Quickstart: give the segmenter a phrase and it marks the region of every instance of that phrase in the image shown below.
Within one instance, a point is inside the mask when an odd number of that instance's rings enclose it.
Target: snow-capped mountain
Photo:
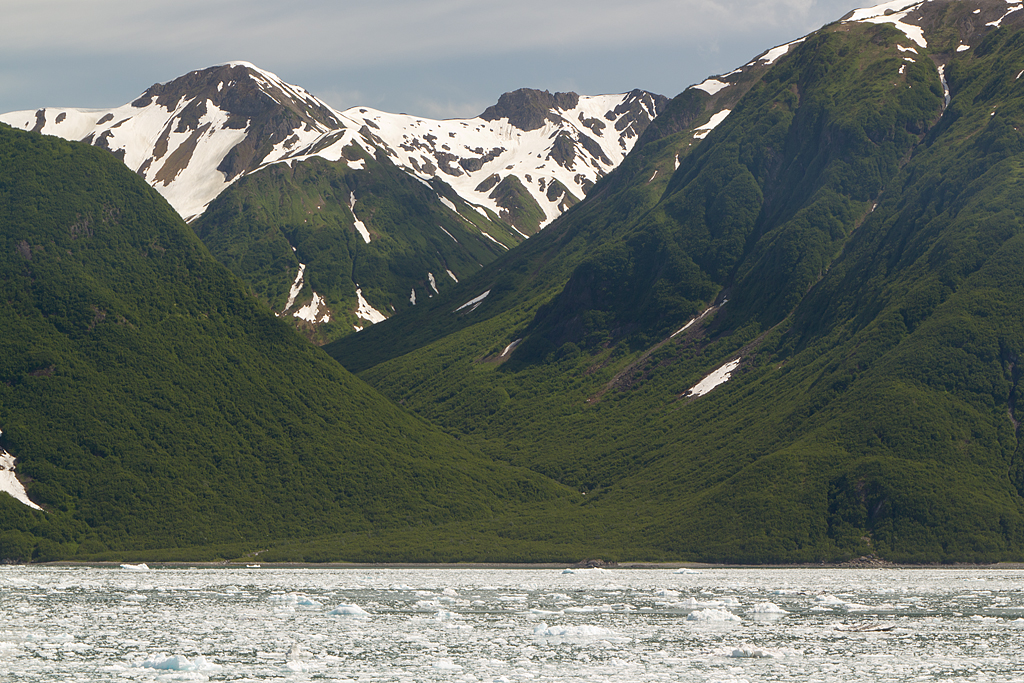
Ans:
[[[15,127],[91,143],[110,150],[160,192],[188,222],[198,217],[213,199],[238,178],[270,164],[296,161],[314,156],[334,161],[343,160],[342,149],[356,143],[374,156],[381,154],[419,179],[441,178],[469,203],[492,211],[526,236],[549,223],[619,163],[668,99],[642,91],[593,97],[527,90],[504,94],[496,105],[474,119],[441,121],[356,107],[341,113],[302,89],[244,61],[194,71],[167,83],[154,85],[133,102],[111,110],[51,109],[5,113],[0,120]]]

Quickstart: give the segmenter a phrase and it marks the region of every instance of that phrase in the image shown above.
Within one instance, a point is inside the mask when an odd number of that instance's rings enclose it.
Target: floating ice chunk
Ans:
[[[709,623],[716,622],[739,622],[743,620],[727,610],[709,608],[695,611],[687,615],[686,620],[689,621]]]
[[[765,602],[752,606],[749,611],[754,614],[780,614],[782,615],[790,613],[771,602]]]
[[[663,589],[656,592],[655,595],[659,597],[679,597],[680,593],[677,591],[669,589]]]
[[[343,603],[326,614],[330,615],[337,616],[362,617],[366,617],[370,616],[369,612],[359,606],[354,604]]]
[[[432,663],[432,667],[439,670],[460,670],[464,667],[454,663],[451,659],[441,659]]]
[[[684,567],[680,567],[672,573],[677,574],[699,574],[702,572]]]
[[[205,657],[201,655],[192,660],[182,655],[174,655],[170,656],[158,655],[148,659],[141,663],[140,667],[159,670],[195,672],[208,671],[213,671],[221,669],[221,666],[208,661]]]
[[[124,563],[119,565],[121,569],[135,571],[149,571],[150,569],[146,563],[130,564],[132,563]]]
[[[737,358],[718,368],[703,379],[686,393],[688,396],[699,397],[705,395],[718,386],[726,382],[730,379],[733,372],[739,366],[741,359]]]
[[[277,594],[270,596],[269,601],[280,603],[288,607],[319,608],[323,606],[321,603],[301,593],[291,593],[287,594]]]
[[[730,658],[750,658],[754,659],[769,658],[783,658],[784,654],[774,651],[761,648],[744,647],[733,649]]]
[[[555,625],[549,626],[543,622],[534,627],[533,632],[535,636],[549,637],[554,636],[577,637],[599,637],[603,636],[614,635],[614,632],[609,629],[597,626],[589,625]]]

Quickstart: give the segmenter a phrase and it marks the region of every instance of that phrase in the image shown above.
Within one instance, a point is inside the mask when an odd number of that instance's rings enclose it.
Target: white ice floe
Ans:
[[[711,95],[713,95],[731,85],[713,78],[709,78],[703,82],[692,87],[703,91]]]
[[[28,498],[27,492],[23,485],[17,478],[15,474],[15,458],[6,451],[0,448],[0,491],[6,492],[21,503],[37,510],[43,509]],[[0,435],[2,435],[2,430],[0,430]]]
[[[470,307],[468,312],[475,311],[483,301],[489,295],[491,290],[488,290],[460,306],[452,312],[458,312]]]
[[[373,325],[386,320],[386,316],[372,307],[363,296],[360,287],[356,289],[358,305],[355,313],[358,318],[365,320]]]
[[[124,563],[120,564],[120,568],[125,570],[136,571],[149,571],[150,569],[146,563],[130,564],[132,563]]]
[[[533,632],[535,636],[589,637],[601,637],[614,635],[614,631],[603,627],[590,625],[548,625],[542,622],[533,628]]]
[[[343,603],[327,613],[329,615],[355,617],[362,618],[370,616],[369,612],[359,606],[354,604]]]
[[[208,672],[222,670],[222,666],[209,661],[204,656],[200,655],[191,660],[183,655],[154,655],[141,663],[139,667],[157,670],[191,672]],[[201,679],[187,679],[190,680],[206,680],[205,676]]]
[[[677,574],[699,574],[702,572],[688,568],[684,567],[680,567],[672,573]],[[686,329],[685,327],[682,329]]]
[[[710,623],[718,622],[722,623],[741,622],[741,618],[727,610],[709,608],[694,611],[687,615],[686,620],[695,622]]]
[[[323,608],[322,603],[302,593],[295,592],[286,594],[275,594],[270,596],[269,601],[277,603],[289,608],[294,608],[298,607],[305,608]]]
[[[723,121],[727,118],[731,111],[730,109],[723,109],[722,111],[716,112],[706,124],[695,129],[693,135],[695,139],[703,139]]]
[[[729,380],[732,374],[739,366],[741,359],[737,358],[718,368],[688,390],[687,395],[693,397],[697,397],[704,396],[715,388]]]

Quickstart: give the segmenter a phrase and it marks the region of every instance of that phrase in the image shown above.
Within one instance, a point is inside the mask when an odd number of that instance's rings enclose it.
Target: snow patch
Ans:
[[[763,62],[767,65],[771,65],[780,58],[788,53],[792,47],[804,41],[804,37],[783,45],[778,46],[770,50],[755,61]]]
[[[2,448],[0,448],[0,490],[7,493],[23,504],[28,506],[37,510],[43,509],[30,500],[24,487],[15,475],[15,458]],[[0,430],[0,435],[2,435],[2,430]]]
[[[435,293],[439,293],[435,279],[434,274],[428,271],[428,278],[430,286]]]
[[[458,240],[442,227],[438,226],[440,230],[450,237],[454,242],[458,243]]]
[[[487,290],[487,291],[465,303],[453,311],[453,313],[458,312],[468,307],[471,307],[468,313],[476,310],[485,298],[489,295],[491,290]]]
[[[370,234],[364,223],[357,218],[354,209],[356,203],[356,199],[353,192],[350,192],[350,200],[349,207],[353,216],[355,228],[362,237],[365,243],[370,244],[371,240]]]
[[[415,306],[416,304],[416,297],[415,290],[416,289],[412,288],[410,294],[410,296],[409,300],[411,305]]]
[[[303,280],[306,264],[300,263],[298,273],[294,282],[289,291],[289,297],[284,310],[288,310],[294,305],[295,301],[303,286]]]
[[[385,316],[370,305],[363,296],[360,287],[356,289],[358,305],[355,313],[358,318],[365,320],[373,325],[386,320]]]
[[[698,397],[705,395],[718,386],[728,381],[733,373],[740,364],[741,359],[737,358],[718,368],[703,379],[687,392],[687,396]]]
[[[457,283],[459,282],[457,278],[454,273],[450,270],[446,269],[446,273]]]
[[[927,42],[922,28],[902,21],[913,10],[923,3],[919,0],[894,0],[874,6],[855,10],[847,21],[859,21],[871,23],[891,23],[899,30],[903,32],[920,47],[927,48]]]
[[[319,294],[314,291],[310,303],[300,308],[293,313],[293,317],[305,320],[311,323],[316,323],[319,313],[320,307],[326,303]],[[329,322],[329,313],[325,313],[321,322]]]
[[[723,109],[713,115],[707,123],[695,129],[694,130],[694,139],[703,139],[715,128],[723,121],[727,118],[731,111],[730,109]]]
[[[710,78],[699,84],[692,87],[704,91],[710,95],[714,95],[730,85],[730,84],[711,78]]]

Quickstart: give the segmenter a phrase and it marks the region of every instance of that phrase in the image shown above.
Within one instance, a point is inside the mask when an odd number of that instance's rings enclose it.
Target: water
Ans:
[[[1024,681],[1024,571],[1000,570],[715,569],[682,575],[669,570],[562,570],[390,569],[225,569],[151,570],[0,567],[0,681],[588,681]]]

